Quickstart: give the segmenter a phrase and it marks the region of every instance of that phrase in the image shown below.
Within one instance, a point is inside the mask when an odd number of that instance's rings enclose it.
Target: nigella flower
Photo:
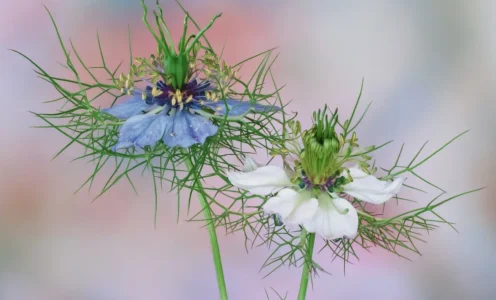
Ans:
[[[218,128],[209,118],[196,113],[201,110],[206,110],[221,115],[226,115],[230,117],[238,117],[246,114],[251,111],[256,112],[262,112],[274,108],[258,104],[252,104],[248,101],[244,101],[231,99],[221,100],[212,92],[213,88],[209,81],[200,81],[193,79],[178,90],[160,81],[154,86],[147,86],[143,93],[135,89],[132,93],[132,97],[127,101],[102,110],[115,117],[126,121],[120,129],[119,140],[113,148],[114,151],[135,146],[141,148],[154,145],[161,140],[169,147],[177,146],[186,148],[196,144],[203,144],[208,137],[216,134]]]
[[[331,178],[319,186],[315,186],[305,177],[301,179],[301,186],[295,186],[291,181],[285,170],[279,167],[267,165],[247,172],[229,172],[228,177],[233,185],[246,190],[252,193],[264,196],[277,193],[266,202],[262,207],[265,213],[278,215],[286,226],[292,227],[301,225],[309,232],[317,234],[326,239],[351,238],[356,237],[358,226],[358,214],[353,205],[346,199],[339,197],[336,193],[328,192],[335,185],[339,184],[340,179],[350,176],[352,180],[339,188],[342,192],[359,200],[375,204],[382,204],[398,193],[403,183],[403,179],[398,178],[391,182],[381,181],[374,176],[367,174],[357,167],[351,167],[335,178]]]

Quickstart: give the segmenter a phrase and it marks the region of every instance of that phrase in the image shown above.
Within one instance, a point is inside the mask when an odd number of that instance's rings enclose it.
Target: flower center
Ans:
[[[305,189],[309,191],[313,191],[318,190],[322,192],[339,192],[341,188],[346,182],[347,180],[345,176],[338,176],[330,177],[324,180],[323,179],[323,183],[317,183],[311,180],[311,178],[306,175],[305,172],[302,172],[302,176],[299,179],[299,186],[301,189]]]
[[[318,184],[312,183],[312,182],[308,177],[304,176],[301,177],[301,182],[300,187],[306,189],[310,191],[315,189],[319,189],[323,192],[329,191],[334,185],[334,178],[329,178],[326,182],[322,184]]]
[[[174,108],[178,110],[182,110],[192,104],[201,102],[206,99],[213,100],[210,92],[213,88],[208,81],[204,81],[199,84],[196,79],[194,79],[180,89],[175,89],[173,86],[169,85],[162,81],[157,82],[156,86],[152,87],[148,86],[142,95],[142,99],[149,105],[169,106],[170,108]]]

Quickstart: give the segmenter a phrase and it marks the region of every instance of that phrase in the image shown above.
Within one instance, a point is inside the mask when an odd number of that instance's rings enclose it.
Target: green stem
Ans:
[[[203,191],[203,187],[199,181],[195,181],[194,187],[197,191],[198,198],[206,221],[207,222],[206,226],[208,230],[209,234],[212,253],[215,267],[220,299],[223,300],[228,300],[227,292],[222,263],[221,255],[216,232],[215,227],[212,221],[212,217],[209,205],[204,195],[199,191]],[[192,160],[186,150],[183,150],[183,154],[185,155],[184,161],[188,170],[192,170],[193,166]]]
[[[300,300],[305,300],[308,286],[308,284],[311,272],[312,259],[314,247],[315,239],[315,233],[310,233],[307,237],[307,245],[305,261],[303,268],[300,284],[299,294],[297,299]]]

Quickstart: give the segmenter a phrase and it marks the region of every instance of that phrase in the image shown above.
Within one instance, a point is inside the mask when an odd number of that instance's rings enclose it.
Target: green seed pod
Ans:
[[[342,168],[337,159],[340,149],[340,141],[335,131],[335,126],[337,123],[337,112],[330,117],[326,114],[327,108],[322,111],[314,112],[314,124],[311,129],[303,132],[302,136],[304,147],[304,152],[300,155],[301,167],[309,180],[315,185],[323,185],[331,178],[339,173]]]

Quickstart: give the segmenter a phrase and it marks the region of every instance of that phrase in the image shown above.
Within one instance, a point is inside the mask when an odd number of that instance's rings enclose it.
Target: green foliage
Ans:
[[[270,288],[271,292],[277,296],[276,300],[286,300],[288,296],[287,292],[284,296],[283,296],[275,290],[276,289]],[[266,288],[265,292],[267,299],[267,300],[271,300],[270,296],[269,291],[268,292]],[[273,298],[271,299],[276,299],[274,298]]]

